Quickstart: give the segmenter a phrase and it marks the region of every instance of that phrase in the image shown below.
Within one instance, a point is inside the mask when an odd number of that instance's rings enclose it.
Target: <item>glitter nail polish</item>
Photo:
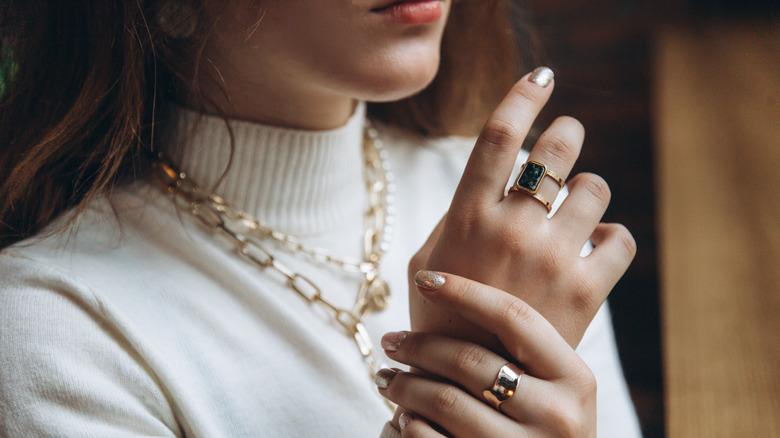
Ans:
[[[432,271],[420,270],[415,274],[414,281],[416,285],[422,288],[430,290],[436,290],[443,286],[446,280],[443,276]]]
[[[394,370],[386,368],[379,370],[376,375],[374,379],[375,383],[379,388],[386,389],[389,385],[392,380],[398,373]]]
[[[529,81],[534,83],[543,88],[547,87],[551,83],[554,78],[554,74],[552,70],[546,67],[538,67],[533,71],[529,77]]]

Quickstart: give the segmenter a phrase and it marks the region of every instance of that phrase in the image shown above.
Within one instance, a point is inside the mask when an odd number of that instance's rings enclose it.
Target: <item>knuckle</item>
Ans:
[[[480,136],[484,142],[490,145],[502,147],[515,142],[519,134],[518,130],[515,126],[508,122],[500,119],[490,119],[485,125]]]
[[[576,437],[585,436],[588,426],[588,415],[589,409],[595,399],[597,386],[595,377],[591,371],[584,365],[574,373],[574,385],[565,400],[560,403],[554,414],[554,423],[560,435],[566,437]]]
[[[461,286],[452,288],[453,294],[453,300],[458,302],[462,302],[467,301],[468,297],[472,297],[478,294],[478,284],[473,281],[467,281],[463,282],[458,282]]]
[[[515,211],[512,209],[501,209],[495,217],[491,218],[494,223],[499,223],[504,226],[491,228],[492,237],[491,242],[498,250],[510,252],[517,255],[522,255],[528,250],[527,247],[533,247],[537,239],[541,239],[539,231],[535,227],[524,226],[526,222],[525,210]]]
[[[549,240],[545,242],[535,242],[535,244],[528,247],[528,251],[534,251],[533,256],[534,256],[533,265],[539,279],[545,281],[558,281],[563,276],[567,276],[571,268],[571,258],[563,240],[559,241]],[[530,252],[526,252],[525,256],[528,261]]]
[[[457,348],[454,354],[453,365],[458,372],[464,373],[470,373],[474,370],[481,369],[485,360],[485,356],[481,348],[474,344],[465,344]]]
[[[579,120],[573,117],[569,116],[559,116],[554,123],[559,123],[566,124],[567,128],[576,130],[580,136],[584,136],[585,132],[585,128]]]
[[[586,436],[586,423],[581,412],[581,407],[571,402],[565,402],[560,404],[552,416],[552,424],[557,432],[554,436],[567,437],[579,437]]]
[[[533,312],[529,305],[518,299],[510,299],[503,310],[502,321],[504,325],[509,326],[519,324],[523,324],[529,321],[533,318]]]
[[[602,296],[599,292],[601,287],[600,280],[590,272],[587,272],[579,277],[577,284],[570,298],[570,304],[574,309],[581,310],[588,310],[600,303]]]
[[[597,380],[595,376],[591,370],[584,366],[582,371],[579,376],[581,394],[586,398],[592,395],[597,393]]]
[[[433,395],[432,405],[434,410],[439,413],[447,413],[453,411],[458,403],[459,395],[458,391],[453,387],[448,385],[444,385],[437,389],[436,389]]]
[[[597,380],[591,369],[583,361],[577,361],[571,365],[567,371],[567,379],[569,391],[569,400],[573,402],[580,408],[587,404],[589,400],[597,395]]]
[[[526,106],[537,107],[539,104],[539,100],[543,93],[539,88],[530,86],[526,81],[519,81],[510,89],[509,94],[510,98],[518,100],[516,107]]]
[[[465,241],[478,229],[484,216],[483,212],[470,209],[464,209],[455,214],[450,216],[445,226],[445,234],[451,238],[449,239],[456,239],[459,241]]]
[[[540,271],[548,278],[557,278],[559,273],[567,271],[570,267],[569,258],[565,247],[562,241],[553,241],[544,246],[541,252],[541,264]]]
[[[633,259],[636,254],[637,250],[637,245],[635,240],[633,236],[629,230],[625,226],[621,224],[616,224],[615,236],[621,244],[625,250],[628,258]]]
[[[596,174],[586,173],[580,175],[578,183],[582,185],[593,197],[604,203],[608,203],[611,198],[611,192],[608,185],[604,179]]]
[[[578,153],[578,148],[569,143],[567,139],[559,135],[551,133],[545,133],[540,140],[540,143],[544,145],[544,148],[547,153],[558,161],[563,162],[569,162],[575,160]]]

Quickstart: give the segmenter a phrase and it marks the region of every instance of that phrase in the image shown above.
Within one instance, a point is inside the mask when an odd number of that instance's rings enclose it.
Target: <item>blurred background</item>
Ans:
[[[602,175],[612,187],[613,199],[605,221],[624,223],[635,235],[639,250],[634,263],[609,298],[622,362],[645,437],[780,437],[780,127],[780,1],[722,0],[591,0],[527,0],[546,64],[556,71],[556,91],[541,118],[541,127],[563,114],[576,117],[586,126],[586,142],[575,172],[588,171]]]

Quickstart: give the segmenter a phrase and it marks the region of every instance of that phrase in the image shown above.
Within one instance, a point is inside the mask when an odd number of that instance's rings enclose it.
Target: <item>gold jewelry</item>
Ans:
[[[286,285],[305,300],[321,306],[352,337],[373,380],[380,367],[376,359],[373,344],[363,322],[369,313],[383,310],[389,303],[391,292],[387,283],[378,276],[379,264],[391,241],[394,209],[392,205],[393,178],[385,151],[376,130],[367,124],[363,135],[364,177],[368,191],[369,207],[366,212],[362,261],[345,257],[339,259],[324,249],[308,247],[295,237],[273,229],[246,213],[231,206],[221,196],[203,191],[183,172],[179,171],[161,154],[152,166],[155,176],[165,190],[174,194],[188,203],[189,211],[206,229],[218,231],[233,242],[238,255],[262,270],[270,268],[286,278]],[[353,309],[349,310],[339,307],[324,298],[320,287],[306,276],[281,263],[263,244],[270,239],[292,253],[303,253],[317,263],[335,265],[347,273],[361,275],[362,279]]]
[[[508,400],[514,395],[521,377],[525,373],[512,363],[508,363],[501,367],[499,371],[492,387],[483,391],[483,395],[490,405],[501,412],[501,404]]]
[[[509,190],[526,193],[539,201],[547,208],[548,214],[552,208],[552,203],[547,200],[538,193],[541,187],[541,184],[545,176],[550,176],[558,185],[561,190],[564,186],[564,180],[557,175],[545,165],[535,161],[528,161],[522,167],[519,175],[515,183]]]

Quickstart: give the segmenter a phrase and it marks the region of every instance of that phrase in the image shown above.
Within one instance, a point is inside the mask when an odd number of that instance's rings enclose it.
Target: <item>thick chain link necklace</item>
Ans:
[[[204,191],[183,172],[175,167],[161,154],[152,166],[154,175],[164,189],[187,203],[189,213],[208,230],[216,232],[232,242],[238,255],[262,271],[270,269],[283,276],[288,287],[309,303],[321,306],[346,333],[353,339],[362,358],[368,367],[372,381],[380,366],[375,354],[374,347],[364,323],[369,313],[381,311],[388,306],[392,294],[387,283],[379,277],[379,264],[392,239],[394,178],[391,172],[386,152],[376,130],[367,123],[363,136],[364,177],[368,193],[368,207],[364,216],[363,260],[346,257],[336,257],[325,249],[309,247],[293,236],[273,229],[250,215],[230,205],[219,195]],[[335,266],[345,272],[361,276],[361,281],[353,308],[348,310],[332,303],[323,296],[321,288],[306,276],[279,261],[268,248],[268,242],[274,242],[294,254],[304,254],[318,264]]]

